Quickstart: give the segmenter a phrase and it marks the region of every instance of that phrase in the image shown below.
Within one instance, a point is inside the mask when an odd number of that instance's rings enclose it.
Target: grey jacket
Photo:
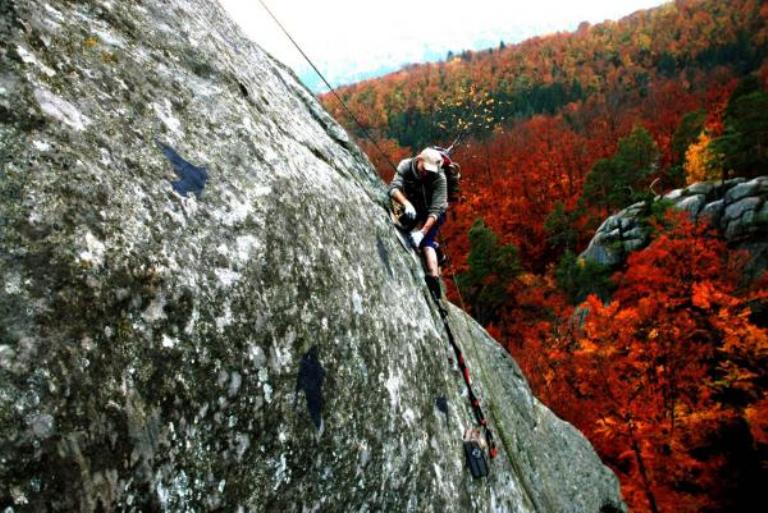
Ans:
[[[447,179],[441,167],[437,173],[428,172],[428,177],[422,182],[414,168],[414,158],[409,158],[401,161],[397,167],[397,172],[388,186],[388,192],[391,197],[395,189],[400,189],[414,206],[420,219],[424,219],[430,215],[436,218],[447,210],[448,205],[447,198]]]

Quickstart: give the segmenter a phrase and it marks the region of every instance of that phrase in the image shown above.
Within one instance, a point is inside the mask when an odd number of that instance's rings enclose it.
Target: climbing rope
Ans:
[[[477,422],[483,429],[490,457],[495,458],[498,451],[492,432],[480,405],[480,400],[474,392],[472,387],[470,374],[463,354],[454,337],[448,321],[448,310],[438,303],[437,305],[450,343],[454,351],[457,361],[458,366],[463,376],[468,393],[468,397],[471,405]]]
[[[520,466],[512,457],[512,451],[513,445],[506,434],[503,429],[499,425],[499,433],[501,442],[505,449],[509,463],[517,474],[529,500],[531,501],[535,511],[540,512],[545,511],[539,503],[530,485],[525,477],[526,475]],[[451,274],[451,280],[457,293],[461,309],[466,312],[466,308],[462,294],[454,275],[455,274]],[[478,361],[480,368],[480,372],[484,383],[490,383],[488,376],[482,363],[482,359],[478,357]],[[492,400],[488,400],[492,414],[496,418],[500,418]],[[474,338],[470,337],[471,343],[475,354],[479,356],[479,353]],[[440,239],[440,244],[444,247],[443,251],[447,251],[447,246],[441,234]],[[547,511],[553,510],[548,507]]]
[[[366,128],[362,124],[352,111],[348,107],[344,101],[336,91],[330,84],[308,56],[272,12],[263,0],[258,0],[261,5],[283,32],[325,84],[338,101],[349,116],[354,120],[355,124],[359,127],[363,134],[373,145],[389,165],[397,172],[397,167],[371,136]]]

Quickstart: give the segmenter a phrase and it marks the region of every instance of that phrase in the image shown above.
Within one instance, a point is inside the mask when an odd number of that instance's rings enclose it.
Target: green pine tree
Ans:
[[[580,215],[576,212],[568,212],[562,201],[557,201],[554,207],[545,220],[544,227],[549,236],[547,240],[549,245],[553,250],[558,251],[572,250],[576,246],[578,235],[578,231],[574,226],[575,219]]]
[[[768,171],[768,92],[764,91],[755,77],[750,76],[739,85],[729,100],[724,119],[725,130],[721,136],[712,140],[710,146],[714,154],[718,156],[718,165],[731,176],[753,177]]]
[[[657,169],[660,153],[657,146],[650,133],[643,126],[636,126],[629,135],[619,140],[617,152],[610,158],[599,160],[593,167],[587,175],[584,187],[584,199],[591,204],[603,207],[607,213],[612,209],[620,209],[633,202],[644,199],[647,195],[644,189],[648,184],[649,178]]]
[[[609,268],[599,263],[577,257],[572,251],[566,251],[560,261],[556,270],[556,279],[561,290],[565,292],[571,304],[578,304],[585,300],[589,294],[595,294],[603,300],[608,300],[615,287],[610,279],[611,273]]]
[[[473,314],[480,323],[485,324],[496,319],[501,308],[508,300],[508,285],[522,272],[517,249],[513,244],[502,245],[498,243],[496,234],[486,226],[482,219],[477,219],[469,231],[470,250],[468,256],[469,271],[456,276],[456,280],[458,285],[471,307]]]

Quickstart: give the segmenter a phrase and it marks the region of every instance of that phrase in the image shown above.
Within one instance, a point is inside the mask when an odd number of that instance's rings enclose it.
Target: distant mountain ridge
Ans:
[[[463,51],[447,62],[412,65],[385,76],[339,88],[338,92],[379,136],[396,140],[400,146],[419,147],[431,141],[449,138],[458,121],[471,124],[472,132],[479,135],[500,124],[540,113],[553,115],[570,103],[585,100],[596,94],[610,94],[613,104],[621,103],[630,92],[645,94],[658,80],[673,79],[691,82],[700,71],[711,71],[720,66],[729,66],[741,72],[757,68],[768,53],[766,21],[768,9],[756,0],[739,0],[728,3],[714,0],[679,0],[651,9],[638,11],[620,20],[591,25],[583,22],[576,31],[531,38],[521,43],[482,51]],[[325,107],[355,133],[361,136],[337,103],[329,96],[321,95]]]

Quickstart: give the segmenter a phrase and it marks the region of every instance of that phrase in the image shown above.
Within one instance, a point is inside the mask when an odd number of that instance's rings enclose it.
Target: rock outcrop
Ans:
[[[459,512],[476,511],[556,513],[625,511],[616,480],[578,430],[558,419],[533,397],[515,362],[473,321],[453,307],[449,319],[466,356],[500,449],[488,479],[474,482],[465,467],[460,434],[473,421],[462,378],[448,363],[449,346],[438,314],[429,300],[418,259],[400,244],[385,214],[384,189],[369,162],[290,71],[243,37],[216,3],[197,0],[127,2],[0,0],[0,161],[0,508],[4,511]]]
[[[730,247],[741,249],[748,249],[752,255],[747,271],[750,276],[755,276],[768,267],[768,175],[747,181],[741,177],[725,181],[696,183],[682,189],[676,189],[655,200],[669,202],[674,208],[688,212],[692,219],[706,219],[722,232]],[[650,207],[644,202],[638,202],[607,218],[598,229],[588,247],[580,256],[613,268],[618,267],[630,252],[643,248],[650,243],[650,229],[644,218]]]

